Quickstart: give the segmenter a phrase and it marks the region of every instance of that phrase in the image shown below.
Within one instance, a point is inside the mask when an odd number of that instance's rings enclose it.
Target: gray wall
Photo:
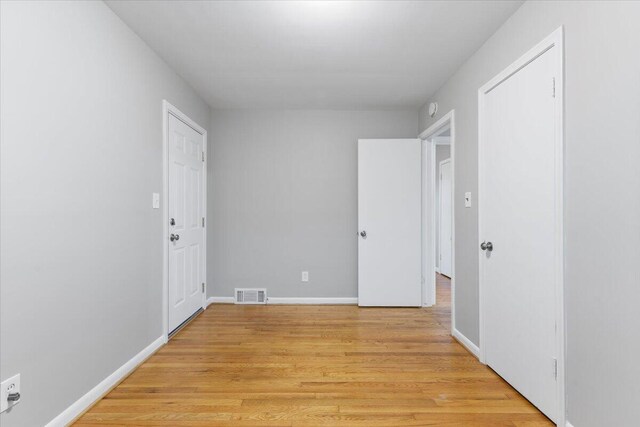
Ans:
[[[456,311],[456,325],[461,332],[478,344],[478,268],[477,203],[470,209],[463,209],[463,195],[466,190],[477,194],[477,92],[478,88],[561,25],[565,25],[566,109],[565,214],[566,267],[565,276],[566,293],[569,421],[576,427],[635,426],[640,418],[640,365],[636,360],[640,350],[638,327],[640,321],[640,187],[640,95],[640,2],[526,2],[505,24],[431,99],[439,102],[441,113],[429,120],[424,107],[421,112],[421,129],[425,128],[451,109],[456,109]],[[613,149],[619,155],[611,157],[602,154]]]
[[[210,140],[212,144],[209,161],[208,296],[233,296],[233,287],[266,287],[271,297],[357,297],[357,138],[417,137],[418,129],[418,111],[290,111],[214,110],[212,114]],[[310,281],[302,284],[300,275],[303,270],[309,271]]]
[[[440,182],[439,178],[440,172],[440,162],[449,158],[450,158],[450,146],[446,145],[436,145],[436,176],[435,199],[435,232],[436,246],[435,257],[436,261],[435,265],[439,268],[440,254],[440,247],[439,243],[440,231]]]
[[[101,2],[1,2],[1,7],[1,171],[0,344],[2,351],[0,375],[3,379],[21,372],[23,399],[11,412],[0,415],[2,427],[44,425],[161,335],[161,269],[162,265],[161,210],[152,210],[151,192],[162,192],[161,99],[166,98],[207,128],[211,114],[207,105]]]

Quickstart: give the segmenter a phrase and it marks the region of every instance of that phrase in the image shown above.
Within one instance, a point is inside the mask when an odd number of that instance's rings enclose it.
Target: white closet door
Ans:
[[[480,260],[484,336],[481,340],[486,363],[550,418],[555,420],[559,412],[554,360],[557,356],[556,319],[556,296],[559,246],[557,236],[561,226],[557,205],[558,180],[562,179],[557,172],[556,110],[559,106],[554,97],[553,83],[558,69],[558,56],[552,47],[482,96],[482,142],[480,148],[480,238],[482,242]]]
[[[440,163],[440,215],[439,222],[440,226],[439,235],[439,253],[440,257],[439,268],[441,274],[452,277],[452,222],[453,218],[452,205],[452,169],[450,159]]]
[[[421,271],[421,142],[417,139],[377,139],[373,140],[358,140],[358,219],[359,223],[358,266],[358,300],[360,306],[420,306],[422,298]]]

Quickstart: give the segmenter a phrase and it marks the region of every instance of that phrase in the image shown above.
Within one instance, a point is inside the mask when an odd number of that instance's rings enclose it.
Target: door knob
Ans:
[[[177,234],[171,234],[170,236],[170,240],[173,241],[171,242],[179,240],[180,236]]]
[[[493,247],[492,242],[482,242],[480,246],[483,251],[487,251],[491,252],[493,249]]]
[[[366,239],[367,235],[366,231],[364,230],[360,232],[360,236],[365,239]]]

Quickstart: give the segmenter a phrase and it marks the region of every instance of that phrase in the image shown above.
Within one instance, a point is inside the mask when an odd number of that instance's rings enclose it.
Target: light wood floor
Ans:
[[[516,426],[527,427],[552,425],[544,416],[488,368],[482,365],[449,335],[449,281],[441,275],[438,281],[438,305],[430,309],[362,308],[351,306],[261,306],[219,305],[211,306],[80,419],[75,426],[281,426]]]

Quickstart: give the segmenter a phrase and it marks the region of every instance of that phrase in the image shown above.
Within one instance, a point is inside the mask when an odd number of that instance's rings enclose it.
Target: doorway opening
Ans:
[[[451,331],[452,335],[457,338],[455,331],[455,223],[454,219],[455,191],[455,111],[451,110],[421,134],[422,146],[422,183],[422,219],[423,257],[422,261],[423,275],[423,307],[433,307],[441,324]],[[478,354],[470,348],[473,354]]]

